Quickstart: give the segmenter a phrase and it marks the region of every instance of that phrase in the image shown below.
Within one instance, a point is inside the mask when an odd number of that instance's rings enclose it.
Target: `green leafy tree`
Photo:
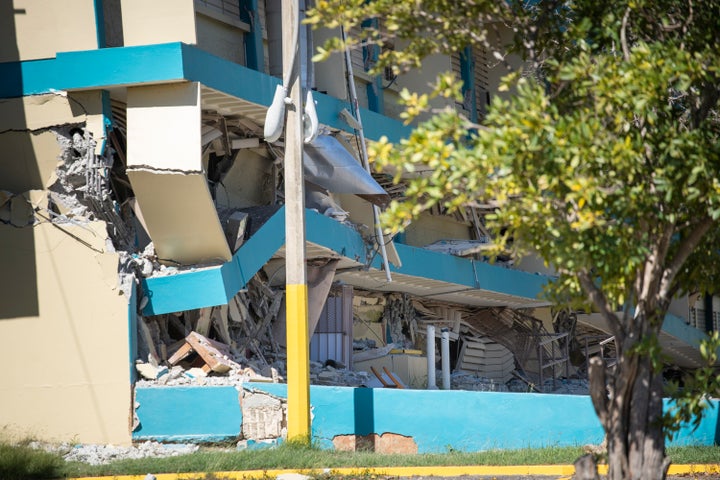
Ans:
[[[511,74],[504,85],[513,93],[505,99],[496,97],[481,125],[475,125],[450,110],[437,112],[398,145],[382,140],[371,147],[371,155],[380,166],[394,165],[399,176],[430,167],[431,173],[409,180],[406,202],[392,204],[385,217],[398,228],[437,203],[453,208],[474,204],[493,205],[494,213],[488,217],[498,248],[516,255],[537,254],[558,273],[551,293],[589,305],[606,319],[618,347],[618,364],[611,376],[599,359],[591,364],[591,398],[608,438],[609,479],[664,479],[670,462],[665,453],[663,405],[662,359],[658,337],[672,297],[689,291],[711,291],[720,263],[720,123],[717,116],[720,87],[719,3],[707,1],[579,0],[572,2],[517,2],[425,0],[318,0],[307,21],[319,25],[350,28],[369,18],[379,19],[379,27],[363,29],[364,40],[380,44],[392,41],[406,48],[384,51],[378,67],[392,66],[398,72],[421,65],[425,54],[457,52],[465,47],[488,48],[501,60],[507,51],[492,38],[497,24],[516,31],[513,49],[524,57],[531,75]],[[431,94],[403,94],[408,122],[427,108],[429,98],[438,95],[458,96],[459,87],[451,75],[443,75]],[[685,413],[700,411],[699,393],[720,383],[717,373],[709,368],[682,403]],[[324,46],[319,56],[341,46],[337,40]],[[672,418],[688,420],[692,417],[676,412]]]

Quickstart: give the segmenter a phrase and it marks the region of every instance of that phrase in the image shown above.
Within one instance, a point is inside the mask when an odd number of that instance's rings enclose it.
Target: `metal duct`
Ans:
[[[358,162],[338,140],[331,136],[325,135],[320,135],[311,143],[304,146],[303,168],[306,181],[311,182],[333,193],[354,194],[374,204],[383,207],[389,203],[390,197],[386,192]]]

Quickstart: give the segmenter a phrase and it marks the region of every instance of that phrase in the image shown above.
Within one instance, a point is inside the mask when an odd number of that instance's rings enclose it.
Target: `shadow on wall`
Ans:
[[[21,196],[14,201],[2,192],[19,195],[29,190],[43,187],[37,163],[23,160],[15,155],[5,155],[0,164],[0,210],[7,199],[10,204],[3,210],[11,215],[0,215],[0,263],[3,267],[0,277],[0,319],[35,316],[39,314],[34,232],[32,226],[19,227],[12,225],[13,213],[28,205]],[[16,35],[16,24],[19,17],[28,14],[24,8],[15,8],[12,2],[0,2],[0,69],[2,76],[3,91],[21,92],[23,83],[18,42]],[[0,150],[6,153],[19,152],[24,153],[26,157],[33,158],[33,148],[29,132],[17,131],[4,131],[0,130]],[[12,112],[12,129],[23,129],[26,124],[24,110],[20,108]]]

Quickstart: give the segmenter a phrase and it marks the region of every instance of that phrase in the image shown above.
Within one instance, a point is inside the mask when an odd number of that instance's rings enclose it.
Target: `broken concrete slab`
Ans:
[[[207,180],[203,174],[198,173],[192,174],[160,172],[144,169],[136,169],[127,171],[137,199],[141,207],[148,233],[152,240],[160,262],[172,265],[215,264],[229,261],[232,256],[207,185]]]

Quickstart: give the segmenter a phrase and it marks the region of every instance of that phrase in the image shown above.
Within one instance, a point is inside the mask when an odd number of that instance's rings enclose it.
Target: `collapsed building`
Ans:
[[[47,438],[71,437],[90,442],[130,442],[141,427],[136,390],[180,386],[237,385],[243,396],[243,436],[247,441],[282,437],[285,403],[277,396],[247,392],[243,386],[286,382],[284,155],[283,141],[265,142],[262,129],[281,68],[280,0],[178,0],[147,2],[127,0],[15,1],[0,5],[3,39],[0,43],[0,254],[0,335],[7,340],[5,359],[14,361],[2,384],[0,424]],[[489,263],[482,253],[491,239],[484,227],[482,209],[470,208],[451,214],[438,208],[417,218],[400,237],[377,238],[373,208],[403,197],[403,187],[385,173],[370,173],[361,166],[356,125],[347,120],[350,105],[343,60],[336,58],[314,67],[308,60],[313,35],[307,32],[303,60],[315,91],[321,133],[304,151],[311,384],[371,388],[581,393],[589,355],[614,356],[614,344],[600,318],[591,312],[556,311],[539,293],[553,274],[532,259]],[[475,120],[497,90],[499,76],[483,53],[430,60],[421,71],[384,81],[370,77],[360,49],[351,53],[368,141],[401,138],[410,130],[400,122],[395,101],[401,88],[422,89],[439,71],[474,68],[464,87],[470,101],[456,107]],[[706,330],[718,329],[718,298],[679,298],[660,340],[677,368],[699,366],[698,342]],[[384,245],[392,279],[388,281],[379,245]],[[338,32],[315,31],[316,43]]]

